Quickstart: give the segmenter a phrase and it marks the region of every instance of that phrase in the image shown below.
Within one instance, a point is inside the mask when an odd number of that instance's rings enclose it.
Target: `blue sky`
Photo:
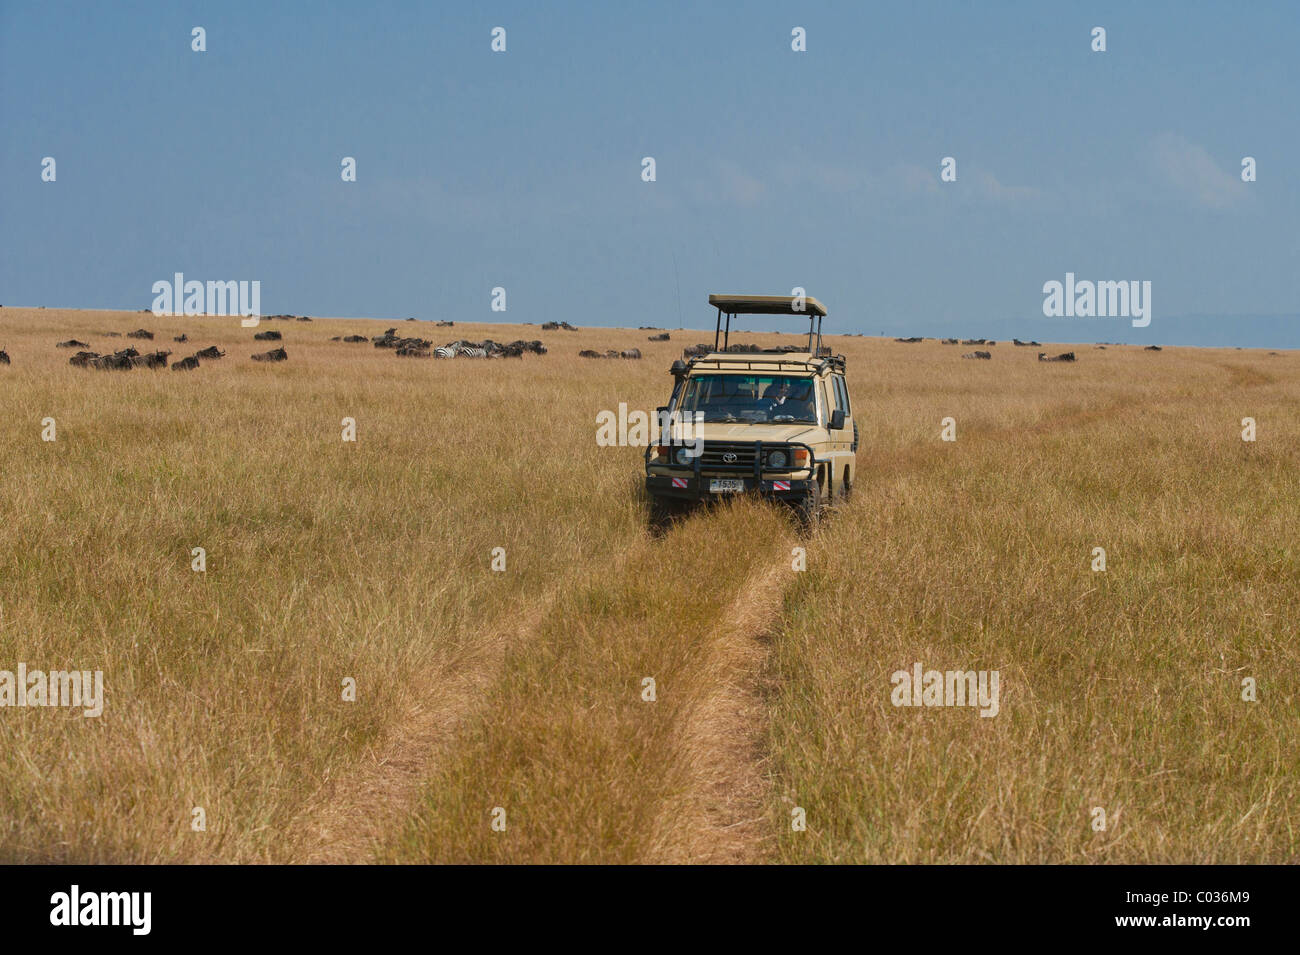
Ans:
[[[710,325],[709,291],[787,294],[797,284],[829,305],[827,332],[1300,347],[1300,95],[1300,3],[517,4],[389,3],[0,3],[0,304],[148,308],[153,282],[172,277],[261,280],[263,311],[321,315],[678,327]],[[1069,272],[1082,279],[1151,281],[1153,320],[1144,330],[1123,319],[1043,318],[1043,284]],[[507,288],[507,314],[489,311],[492,287]],[[1240,182],[1241,157],[1256,157],[1258,182]],[[942,157],[957,159],[957,182],[939,182]],[[342,157],[357,158],[357,182],[340,181]],[[1107,29],[1107,53],[1091,52],[1092,27]],[[806,28],[808,52],[791,52],[791,29]],[[190,50],[192,27],[206,28],[207,53]],[[57,159],[57,182],[41,182],[42,157]],[[657,182],[641,181],[641,157],[655,157]],[[507,29],[507,52],[490,51],[494,26]]]

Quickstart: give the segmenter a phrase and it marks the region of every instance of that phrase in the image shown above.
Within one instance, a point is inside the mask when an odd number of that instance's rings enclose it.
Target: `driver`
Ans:
[[[761,399],[765,410],[771,416],[788,413],[783,407],[790,393],[790,386],[788,380],[780,379],[773,382],[765,389]]]
[[[796,389],[788,389],[790,393],[784,405],[784,412],[802,420],[814,420],[816,415],[813,399],[813,386],[811,381],[800,381]]]

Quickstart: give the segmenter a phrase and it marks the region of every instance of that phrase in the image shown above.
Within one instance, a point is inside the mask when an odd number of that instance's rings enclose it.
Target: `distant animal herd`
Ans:
[[[939,340],[942,345],[982,345],[995,346],[998,342],[981,338],[960,340],[956,338],[944,338]],[[1071,351],[1049,357],[1045,352],[1039,352],[1037,357],[1039,362],[1073,362],[1077,360],[1075,353]],[[991,360],[993,356],[991,351],[978,349],[961,355],[961,359],[980,360]],[[896,337],[894,342],[910,344],[920,343],[928,340],[922,337]],[[1041,347],[1041,343],[1036,341],[1023,341],[1013,337],[1012,344],[1019,347]],[[1147,351],[1161,351],[1163,346],[1149,345],[1143,349]],[[1097,349],[1106,350],[1108,344],[1118,343],[1104,343],[1093,346]]]
[[[358,334],[334,336],[329,340],[346,343],[371,343],[375,348],[392,350],[398,357],[449,359],[456,358],[522,358],[524,354],[545,355],[548,351],[540,340],[517,340],[504,344],[493,340],[473,341],[462,339],[435,346],[431,340],[398,334],[395,326],[378,336],[370,337]],[[73,366],[101,370],[128,370],[141,367],[152,369],[167,368],[172,350],[158,350],[142,353],[132,346],[103,354],[93,350],[87,342],[73,338],[56,343],[56,347],[77,350],[68,363]],[[223,358],[227,354],[214,345],[199,350],[170,364],[173,371],[197,370],[202,363]],[[641,359],[640,348],[604,350],[581,349],[578,357],[600,359]],[[284,362],[289,357],[285,347],[281,346],[249,356],[253,361],[265,363]],[[940,344],[995,346],[998,342],[981,338],[962,339],[942,338]],[[1038,352],[1039,362],[1075,362],[1077,356],[1071,351],[1052,356]],[[251,336],[257,341],[280,342],[285,338],[279,330],[266,329]],[[715,351],[712,345],[700,343],[683,349],[685,357],[701,356]],[[544,331],[578,331],[576,327],[565,321],[549,321],[540,326]],[[753,344],[733,344],[723,350],[735,353],[759,353],[765,349]],[[992,352],[984,348],[962,353],[961,359],[992,360]],[[311,317],[280,314],[267,316],[261,320],[311,322]],[[669,332],[650,326],[642,326],[641,330],[660,332],[647,338],[650,342],[671,341]],[[125,337],[143,341],[154,340],[154,333],[141,328],[127,333]],[[1041,347],[1041,342],[1012,339],[1012,345],[1020,347]],[[785,345],[773,350],[781,352],[806,351],[806,345]],[[929,340],[921,337],[898,337],[895,342],[913,344]],[[12,365],[9,353],[0,347],[0,365]],[[435,327],[453,327],[455,321],[439,320]],[[100,332],[103,337],[123,337],[119,331]],[[172,339],[177,343],[190,342],[186,333]],[[1146,351],[1161,351],[1161,345],[1148,345]],[[1112,342],[1093,346],[1103,350]]]

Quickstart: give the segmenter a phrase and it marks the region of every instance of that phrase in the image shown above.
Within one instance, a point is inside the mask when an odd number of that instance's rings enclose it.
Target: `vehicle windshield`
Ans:
[[[766,423],[771,422],[816,424],[817,418],[812,379],[773,374],[705,374],[688,378],[677,409],[689,419],[697,412],[703,412],[705,422]]]

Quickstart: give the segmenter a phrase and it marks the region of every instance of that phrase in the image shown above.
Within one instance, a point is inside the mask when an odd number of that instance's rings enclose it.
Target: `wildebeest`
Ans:
[[[88,361],[89,366],[98,370],[129,370],[134,367],[133,358],[138,356],[134,354],[129,355],[125,352],[134,352],[134,349],[127,349],[116,353],[96,357]]]
[[[991,359],[991,352],[981,350],[977,350],[972,352],[963,354],[961,357],[964,359],[978,359],[987,360]]]
[[[539,355],[547,354],[547,350],[540,340],[516,340],[506,347],[519,350],[521,354],[524,352],[528,352]]]
[[[624,359],[640,359],[642,356],[638,348],[633,348],[619,352],[619,356]]]
[[[649,341],[670,341],[670,336],[668,332],[664,332],[661,334],[647,337]]]
[[[986,339],[981,338],[977,339],[971,338],[973,339],[962,340],[960,344],[967,345],[981,345],[986,344]]]
[[[174,371],[179,370],[193,370],[201,367],[197,356],[191,355],[173,364],[170,368]]]
[[[57,343],[56,347],[61,348],[77,348],[84,349],[89,347],[87,343],[82,342],[75,339],[71,339]]]
[[[1013,338],[1013,345],[1027,347],[1031,346],[1036,347],[1041,347],[1041,343],[1034,341],[1022,341],[1016,338]]]
[[[1053,357],[1046,357],[1045,353],[1038,353],[1038,360],[1041,362],[1074,362],[1076,359],[1074,352],[1070,351]]]
[[[11,364],[11,360],[9,354],[4,349],[0,349],[0,364],[9,365]]]
[[[918,343],[923,341],[923,338],[919,337],[911,337],[907,338],[896,338],[895,341],[902,343]]]
[[[556,322],[552,321],[550,322],[543,323],[542,330],[579,330],[566,321]]]
[[[421,348],[409,346],[403,346],[396,349],[396,355],[404,357],[416,357],[427,358],[431,357],[431,352],[426,348]]]
[[[135,331],[127,333],[127,337],[137,339],[153,340],[154,336],[152,332],[142,329],[138,329]]]
[[[163,368],[167,367],[167,360],[171,352],[169,351],[156,351],[156,352],[138,356],[132,358],[132,364],[136,366],[141,366],[153,369]]]
[[[86,364],[92,367],[107,368],[128,368],[132,366],[132,360],[140,355],[134,347],[128,347],[113,353],[102,356],[92,351],[85,351],[79,352],[70,359],[70,363],[80,365]],[[90,356],[80,361],[76,361],[82,356]]]
[[[454,327],[454,321],[450,320],[441,320],[437,322],[437,327]]]
[[[600,353],[590,349],[584,349],[579,352],[579,357],[592,358],[599,358],[604,357]]]
[[[88,367],[91,361],[99,357],[98,353],[91,351],[80,351],[69,359],[69,364],[75,367]]]
[[[1144,350],[1153,351],[1158,351],[1162,350],[1161,346],[1153,345],[1149,345],[1151,346],[1146,346]]]
[[[397,336],[396,328],[390,328],[382,335],[371,339],[376,348],[388,348],[392,349],[409,348],[426,350],[434,344],[430,341],[418,338]]]
[[[287,360],[288,357],[285,349],[281,347],[262,353],[252,355],[252,360],[260,362],[277,362]]]
[[[307,316],[298,316],[296,320],[300,322],[310,322],[313,320]]]
[[[959,344],[958,339],[954,338],[944,338],[941,343],[945,345],[954,345]]]
[[[282,339],[282,334],[278,331],[270,330],[255,333],[254,338],[256,340],[278,341]]]
[[[184,343],[188,342],[188,338],[187,334],[183,333],[180,336],[174,337],[173,341],[179,343]]]
[[[201,359],[218,359],[224,357],[226,353],[222,351],[216,346],[210,346],[195,353],[195,357]]]
[[[540,355],[546,354],[547,350],[540,340],[533,340],[529,341],[521,340],[516,340],[505,347],[511,349],[517,349],[521,352],[530,352]]]
[[[350,343],[363,343],[370,340],[365,336],[355,334],[342,337],[342,341]]]

